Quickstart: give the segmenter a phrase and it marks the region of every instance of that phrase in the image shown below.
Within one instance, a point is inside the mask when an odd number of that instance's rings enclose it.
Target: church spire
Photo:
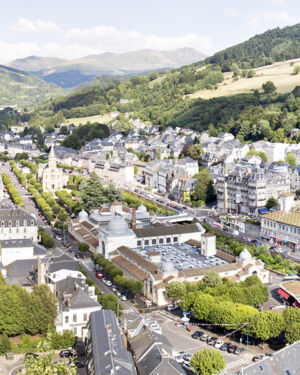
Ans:
[[[54,148],[52,145],[51,147],[48,158],[48,164],[49,168],[54,169],[56,169],[57,165],[56,167],[56,159],[55,155]]]

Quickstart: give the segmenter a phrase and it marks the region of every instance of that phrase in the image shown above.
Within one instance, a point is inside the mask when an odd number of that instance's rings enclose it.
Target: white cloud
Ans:
[[[252,27],[259,27],[264,26],[264,28],[271,27],[269,26],[274,26],[274,22],[278,27],[278,23],[283,25],[285,26],[288,24],[292,24],[296,22],[297,22],[297,18],[288,14],[284,11],[280,11],[278,12],[265,12],[254,14],[246,14],[245,16],[247,20],[247,21],[246,25]]]
[[[60,30],[59,26],[52,22],[48,22],[41,20],[32,21],[26,18],[22,17],[18,19],[16,23],[12,25],[12,30],[14,31],[27,32],[39,32],[52,33],[56,33]]]
[[[26,18],[19,18],[16,23],[12,25],[11,30],[18,32],[25,32],[38,34],[43,32],[43,36],[48,40],[41,43],[42,35],[38,35],[39,41],[24,43],[8,44],[0,40],[0,59],[4,56],[6,62],[12,59],[28,56],[34,54],[41,56],[55,56],[70,59],[78,58],[91,54],[97,54],[105,52],[114,52],[118,53],[137,50],[147,48],[161,50],[169,50],[184,47],[191,47],[208,54],[212,52],[212,40],[208,37],[190,33],[179,36],[173,37],[154,35],[144,35],[134,30],[125,31],[121,31],[113,26],[109,26],[103,25],[88,29],[75,28],[68,30],[64,30],[54,23],[40,20],[32,21]]]

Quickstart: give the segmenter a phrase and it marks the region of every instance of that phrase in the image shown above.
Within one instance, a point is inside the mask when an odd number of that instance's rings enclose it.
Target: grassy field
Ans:
[[[282,62],[274,63],[274,64],[254,69],[257,75],[252,78],[240,78],[236,81],[233,81],[232,76],[232,72],[224,73],[225,81],[215,90],[201,90],[187,96],[194,99],[197,98],[209,99],[224,96],[230,96],[242,93],[247,93],[256,89],[262,92],[262,84],[269,80],[273,81],[279,93],[283,93],[291,91],[298,85],[300,85],[300,73],[297,75],[292,75],[295,66],[300,66],[300,58]],[[291,67],[291,62],[295,63]]]
[[[77,126],[81,124],[85,124],[88,122],[92,122],[90,123],[96,122],[103,123],[103,124],[107,123],[112,119],[109,114],[106,114],[102,115],[98,115],[86,117],[78,118],[71,118],[66,121],[69,122]]]

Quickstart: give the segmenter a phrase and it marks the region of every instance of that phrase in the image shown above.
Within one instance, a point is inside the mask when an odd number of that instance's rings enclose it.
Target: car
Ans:
[[[122,301],[126,301],[127,299],[128,298],[124,295],[122,295],[121,298]]]
[[[269,357],[272,357],[273,355],[273,353],[267,352],[264,354]]]
[[[237,347],[236,345],[230,344],[229,343],[227,350],[229,353],[234,353]]]
[[[70,364],[74,363],[77,368],[82,368],[86,366],[86,358],[84,357],[76,357],[75,359],[71,358],[69,360],[69,364]]]
[[[109,280],[107,280],[106,283],[107,286],[112,286],[112,282]]]
[[[221,347],[224,343],[225,342],[221,340],[217,340],[214,346],[216,347],[214,348],[220,349],[218,348],[222,348]]]
[[[59,241],[61,241],[61,237],[60,236],[56,236],[56,239]]]
[[[210,337],[211,336],[207,334],[203,334],[200,338],[201,341],[207,341]]]
[[[69,251],[71,253],[75,253],[75,249],[74,248],[70,248]]]
[[[187,373],[193,374],[194,374],[194,373],[191,366],[190,362],[184,362],[182,365],[182,366],[184,369],[185,370],[189,372]]]
[[[104,277],[102,280],[105,285],[107,282],[107,281]]]
[[[229,348],[230,343],[224,343],[220,348],[221,351],[228,351],[228,346]]]
[[[75,256],[76,259],[83,259],[83,255],[80,253],[76,253]]]
[[[121,297],[121,294],[118,290],[116,293],[118,297]]]
[[[174,358],[177,363],[182,364],[184,361],[183,357],[181,356],[183,355],[177,354],[173,356],[175,357]]]
[[[32,358],[37,359],[39,355],[35,353],[29,352],[25,354],[25,359],[29,359]]]
[[[117,288],[116,287],[112,287],[112,291],[115,292],[117,291]]]
[[[96,277],[99,279],[103,278],[103,274],[100,272],[96,272]]]
[[[63,349],[65,350],[61,350],[59,354],[61,356],[59,357],[66,358],[70,357],[74,355],[72,350],[68,349]]]
[[[192,335],[192,338],[196,339],[200,339],[203,334],[204,336],[204,332],[199,331],[195,331]]]
[[[252,359],[253,362],[257,362],[261,360],[263,357],[263,355],[261,354],[254,356]]]
[[[235,351],[234,352],[235,355],[240,355],[242,353],[243,349],[239,347],[236,347]]]
[[[185,351],[178,353],[181,354],[183,359],[185,360],[183,361],[190,361],[192,359],[192,355],[188,352]]]
[[[218,339],[217,337],[211,337],[211,338],[207,340],[207,344],[210,345],[214,346],[216,342]]]

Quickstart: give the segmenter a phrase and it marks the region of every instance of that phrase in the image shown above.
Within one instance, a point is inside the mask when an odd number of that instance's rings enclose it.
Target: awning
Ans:
[[[288,241],[286,240],[282,240],[283,243],[288,243]]]
[[[282,242],[282,239],[276,238],[275,240],[278,242]]]
[[[262,214],[268,213],[268,209],[266,208],[259,208],[258,211],[261,215]]]
[[[300,308],[300,302],[299,304],[296,300],[293,304],[294,307]]]
[[[290,296],[288,293],[281,288],[280,288],[276,291],[286,299],[288,299]]]

